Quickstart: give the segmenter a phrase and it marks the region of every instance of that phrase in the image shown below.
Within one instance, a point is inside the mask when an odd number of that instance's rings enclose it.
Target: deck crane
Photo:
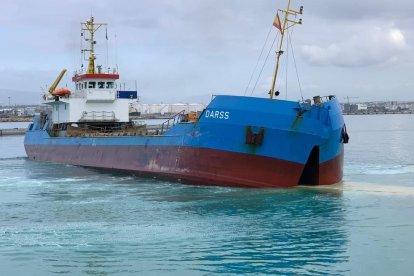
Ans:
[[[67,70],[68,69],[63,69],[54,82],[48,90],[51,95],[55,96],[59,96],[70,95],[71,93],[69,89],[65,88],[56,89],[56,88],[60,82]]]

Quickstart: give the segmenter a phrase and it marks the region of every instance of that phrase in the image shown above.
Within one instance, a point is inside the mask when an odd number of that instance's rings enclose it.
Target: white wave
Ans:
[[[350,165],[345,167],[345,173],[348,175],[362,174],[371,175],[388,175],[405,174],[414,173],[414,165],[365,165],[367,166],[359,165]]]
[[[309,189],[309,188],[313,189],[331,191],[349,192],[353,192],[374,193],[380,195],[388,196],[392,195],[397,196],[414,196],[414,187],[389,185],[381,185],[372,183],[360,182],[343,182],[345,183],[340,183],[332,185],[318,186],[304,186],[300,188]]]

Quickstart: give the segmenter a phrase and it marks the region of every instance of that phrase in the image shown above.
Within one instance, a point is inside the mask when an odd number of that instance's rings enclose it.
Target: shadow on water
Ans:
[[[346,226],[346,209],[340,189],[312,189],[302,188],[270,190],[191,186],[135,177],[128,175],[86,168],[35,162],[25,159],[15,159],[12,168],[22,175],[18,188],[22,193],[26,193],[30,200],[17,204],[9,204],[0,213],[8,226],[2,238],[8,248],[18,247],[17,252],[29,248],[42,255],[46,272],[61,272],[82,273],[103,275],[115,272],[153,274],[232,274],[341,274],[340,265],[348,262],[347,247],[349,236]]]
[[[6,161],[8,166],[24,176],[18,184],[31,186],[26,192],[31,200],[17,208],[10,204],[0,212],[4,222],[14,222],[18,233],[26,223],[33,229],[18,235],[11,242],[9,237],[3,237],[6,242],[23,243],[24,248],[36,248],[41,251],[45,243],[51,253],[44,253],[48,271],[58,272],[62,266],[68,266],[68,271],[101,274],[119,272],[153,274],[236,274],[348,274],[350,233],[347,198],[343,193],[370,194],[385,196],[414,196],[414,189],[409,187],[385,186],[368,183],[352,183],[321,187],[301,187],[290,189],[269,190],[190,186],[93,169],[44,163],[17,158]],[[63,258],[51,258],[56,254],[63,254]]]
[[[167,196],[166,200],[190,203],[176,210],[204,220],[210,221],[208,242],[196,242],[186,254],[172,260],[177,261],[197,262],[206,271],[216,273],[234,273],[238,274],[253,273],[271,274],[290,273],[294,274],[307,273],[341,273],[336,268],[338,264],[347,262],[346,247],[348,240],[347,232],[344,228],[345,222],[345,208],[342,202],[341,192],[335,191],[316,191],[304,190],[300,188],[287,190],[261,190],[225,189],[219,193],[213,188],[202,190],[188,189],[182,193]]]

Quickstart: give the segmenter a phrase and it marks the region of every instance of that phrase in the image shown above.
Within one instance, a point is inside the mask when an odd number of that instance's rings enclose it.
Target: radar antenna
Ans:
[[[95,23],[93,17],[90,18],[90,19],[85,22],[80,23],[82,27],[81,29],[82,31],[81,36],[83,36],[85,40],[85,41],[89,42],[89,49],[83,49],[82,48],[81,53],[88,52],[90,53],[89,58],[89,62],[88,67],[86,73],[89,74],[95,74],[95,66],[94,62],[96,58],[94,50],[94,45],[95,47],[96,42],[94,39],[94,35],[97,30],[102,26],[107,25],[107,23]],[[86,37],[84,31],[86,31],[89,35],[90,36]]]

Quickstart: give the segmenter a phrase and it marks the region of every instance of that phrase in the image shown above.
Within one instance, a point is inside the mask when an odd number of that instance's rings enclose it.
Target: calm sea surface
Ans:
[[[26,160],[22,136],[0,137],[0,275],[35,275],[58,274],[81,275],[184,275],[242,274],[315,275],[321,274],[340,275],[414,275],[414,115],[377,115],[373,116],[345,116],[351,138],[346,150],[344,184],[328,187],[309,188],[303,187],[281,190],[261,190],[190,186],[77,167],[42,163]],[[0,123],[0,128],[22,127],[22,124],[8,125]]]

